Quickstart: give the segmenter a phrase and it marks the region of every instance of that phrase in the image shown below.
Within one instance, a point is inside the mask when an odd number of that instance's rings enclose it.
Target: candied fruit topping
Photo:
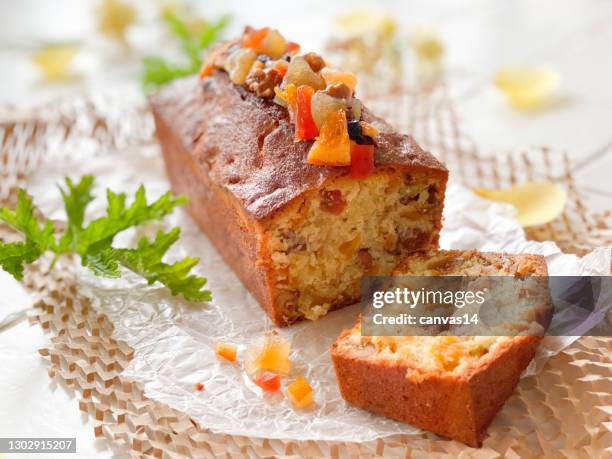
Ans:
[[[354,95],[358,79],[355,74],[329,67],[325,59],[315,52],[302,53],[298,44],[286,40],[277,30],[269,28],[254,29],[247,26],[240,40],[229,41],[216,47],[208,54],[200,73],[200,78],[205,78],[214,74],[216,70],[224,70],[234,84],[243,86],[258,97],[272,99],[274,103],[287,108],[291,121],[295,126],[295,142],[315,140],[306,159],[307,164],[322,166],[349,166],[353,163],[365,165],[356,167],[357,175],[369,176],[369,166],[375,164],[367,158],[371,149],[351,149],[351,139],[358,145],[374,145],[378,131],[372,126],[362,121],[362,104]],[[353,151],[358,155],[353,161],[351,156]]]
[[[237,350],[237,346],[233,344],[229,343],[218,342],[215,346],[215,351],[217,356],[228,361],[232,362],[236,362]]]
[[[250,347],[247,351],[244,363],[247,373],[252,374],[256,374],[262,371],[269,371],[278,374],[288,374],[291,369],[291,363],[289,357],[290,349],[290,345],[288,341],[275,333],[268,333],[263,342]]]
[[[303,408],[309,406],[313,401],[313,392],[312,388],[308,382],[303,376],[299,376],[295,381],[288,385],[287,390],[287,394],[289,398],[294,405],[299,408]]]
[[[366,145],[352,144],[351,149],[351,176],[356,179],[365,179],[371,175],[374,170],[374,145]]]
[[[322,126],[319,135],[310,150],[306,161],[311,164],[334,166],[347,166],[351,164],[350,141],[348,133],[346,115],[344,109],[340,109],[330,114]]]
[[[204,386],[202,383],[199,382],[194,385],[196,386],[194,386],[197,391],[203,391],[205,387]]]
[[[311,113],[311,101],[314,91],[311,86],[299,86],[297,89],[297,102],[296,106],[297,110],[295,129],[295,141],[314,139],[318,135],[318,130]]]
[[[262,372],[256,376],[252,381],[266,392],[276,392],[280,390],[281,384],[281,379],[279,375],[271,372]]]

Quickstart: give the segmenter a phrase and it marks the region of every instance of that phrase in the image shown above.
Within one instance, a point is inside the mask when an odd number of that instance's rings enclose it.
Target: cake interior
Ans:
[[[516,335],[543,331],[539,328],[530,328],[539,322],[548,310],[547,297],[543,296],[542,284],[534,277],[529,277],[529,281],[533,280],[531,295],[525,297],[524,292],[515,288],[515,284],[503,284],[502,288],[494,294],[489,306],[497,309],[500,321],[494,328],[488,329],[494,336],[455,336],[451,332],[445,331],[436,336],[362,336],[359,322],[337,342],[339,351],[352,354],[359,358],[386,361],[390,363],[402,364],[417,371],[461,373],[469,366],[478,365],[480,360],[494,353],[495,349],[514,339]],[[489,282],[492,276],[507,276],[518,277],[546,275],[545,265],[536,262],[533,257],[479,252],[473,250],[463,251],[432,250],[410,256],[403,260],[393,272],[394,276],[490,276],[475,280]],[[457,311],[459,315],[471,312],[465,308]],[[497,336],[505,333],[513,336]]]
[[[266,231],[271,259],[274,265],[273,284],[277,292],[277,304],[289,322],[304,318],[314,320],[326,314],[331,308],[353,303],[359,300],[360,280],[365,275],[389,275],[403,255],[437,246],[443,192],[437,179],[393,170],[380,169],[365,180],[356,180],[344,176],[328,181],[322,189],[308,192],[267,223]]]

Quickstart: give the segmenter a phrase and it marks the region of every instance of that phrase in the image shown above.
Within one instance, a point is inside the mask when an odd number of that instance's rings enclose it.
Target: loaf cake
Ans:
[[[353,328],[342,333],[332,347],[331,354],[342,396],[350,403],[381,415],[413,425],[476,447],[481,446],[487,426],[513,392],[523,371],[531,360],[542,337],[530,335],[516,336],[454,336],[450,335],[426,336],[362,336],[360,320]],[[393,275],[412,276],[430,275],[547,276],[545,260],[541,256],[480,253],[473,251],[430,251],[409,256],[399,264]]]
[[[411,137],[396,133],[388,124],[368,111],[355,96],[355,76],[328,68],[325,60],[313,53],[301,54],[297,44],[288,42],[273,29],[247,30],[241,38],[221,45],[206,59],[200,77],[191,77],[171,83],[149,99],[172,190],[190,196],[188,211],[223,257],[277,325],[284,326],[301,319],[317,319],[331,309],[358,302],[361,277],[370,274],[388,275],[405,254],[437,247],[448,170],[443,165],[417,145]]]

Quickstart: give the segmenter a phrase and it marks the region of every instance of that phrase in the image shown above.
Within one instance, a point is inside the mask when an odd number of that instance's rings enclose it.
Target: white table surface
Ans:
[[[211,16],[230,11],[234,15],[233,30],[238,31],[244,23],[275,26],[307,49],[320,49],[333,24],[332,18],[335,14],[355,8],[378,9],[390,13],[405,27],[421,23],[431,24],[439,31],[445,43],[449,85],[465,128],[484,151],[531,144],[547,144],[566,151],[572,160],[579,187],[587,196],[593,209],[609,209],[612,196],[612,58],[612,2],[601,0],[465,0],[460,2],[440,1],[323,1],[283,2],[234,0],[198,2],[200,11]],[[83,93],[92,88],[137,91],[140,56],[161,49],[159,33],[151,29],[156,2],[142,0],[132,2],[139,7],[139,22],[128,37],[135,49],[132,56],[120,56],[103,40],[96,38],[91,13],[97,2],[78,0],[21,0],[0,2],[0,104],[34,106],[62,95]],[[103,441],[95,440],[92,427],[78,410],[78,403],[72,391],[50,381],[46,372],[47,365],[36,351],[48,343],[48,338],[39,327],[22,323],[0,334],[0,436],[47,436],[77,437],[79,457],[109,457],[114,454]],[[514,111],[492,87],[492,75],[499,67],[514,64],[550,64],[561,70],[564,103],[551,110],[530,114]],[[80,40],[84,45],[75,63],[84,77],[76,83],[42,84],[36,69],[29,61],[29,53],[41,44]],[[0,270],[0,317],[30,305],[28,294],[9,276]],[[111,64],[98,56],[110,56]]]

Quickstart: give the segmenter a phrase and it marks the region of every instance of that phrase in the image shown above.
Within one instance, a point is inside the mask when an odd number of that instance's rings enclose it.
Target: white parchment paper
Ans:
[[[105,312],[116,327],[116,338],[127,341],[135,350],[135,357],[124,373],[145,383],[147,396],[165,403],[190,415],[215,432],[249,436],[301,440],[364,441],[399,433],[419,432],[416,428],[379,417],[348,405],[340,397],[329,355],[329,348],[341,330],[352,325],[358,312],[355,306],[336,311],[316,322],[305,322],[280,331],[292,344],[293,375],[304,374],[314,387],[316,404],[307,411],[296,411],[282,394],[265,394],[249,380],[241,366],[219,361],[214,355],[213,346],[218,340],[239,344],[239,358],[248,345],[274,327],[264,313],[183,210],[179,210],[167,221],[166,226],[180,225],[183,230],[182,238],[173,250],[172,257],[200,256],[202,261],[197,270],[208,277],[214,299],[211,304],[189,305],[171,296],[161,287],[144,285],[139,279],[128,274],[120,280],[96,278],[84,270],[79,273],[81,288],[91,296],[95,307]],[[492,203],[478,198],[451,179],[447,192],[444,229],[441,238],[442,248],[476,248],[480,250],[535,253],[546,256],[550,275],[606,275],[610,273],[611,247],[600,248],[582,258],[561,253],[554,243],[526,242],[522,229],[514,219],[512,207]],[[57,218],[64,218],[55,186],[68,171],[73,178],[86,173],[95,173],[100,191],[104,187],[133,192],[140,183],[145,183],[150,199],[169,189],[157,145],[126,150],[120,154],[79,160],[67,158],[45,164],[29,179],[29,187],[41,209]],[[526,375],[536,374],[548,358],[570,343],[574,338],[547,337]],[[131,244],[138,236],[133,232],[125,235],[121,242]],[[90,210],[97,212],[104,208],[104,201],[95,201]],[[206,390],[199,392],[193,389],[196,382],[204,383]],[[153,234],[156,227],[141,230]]]

